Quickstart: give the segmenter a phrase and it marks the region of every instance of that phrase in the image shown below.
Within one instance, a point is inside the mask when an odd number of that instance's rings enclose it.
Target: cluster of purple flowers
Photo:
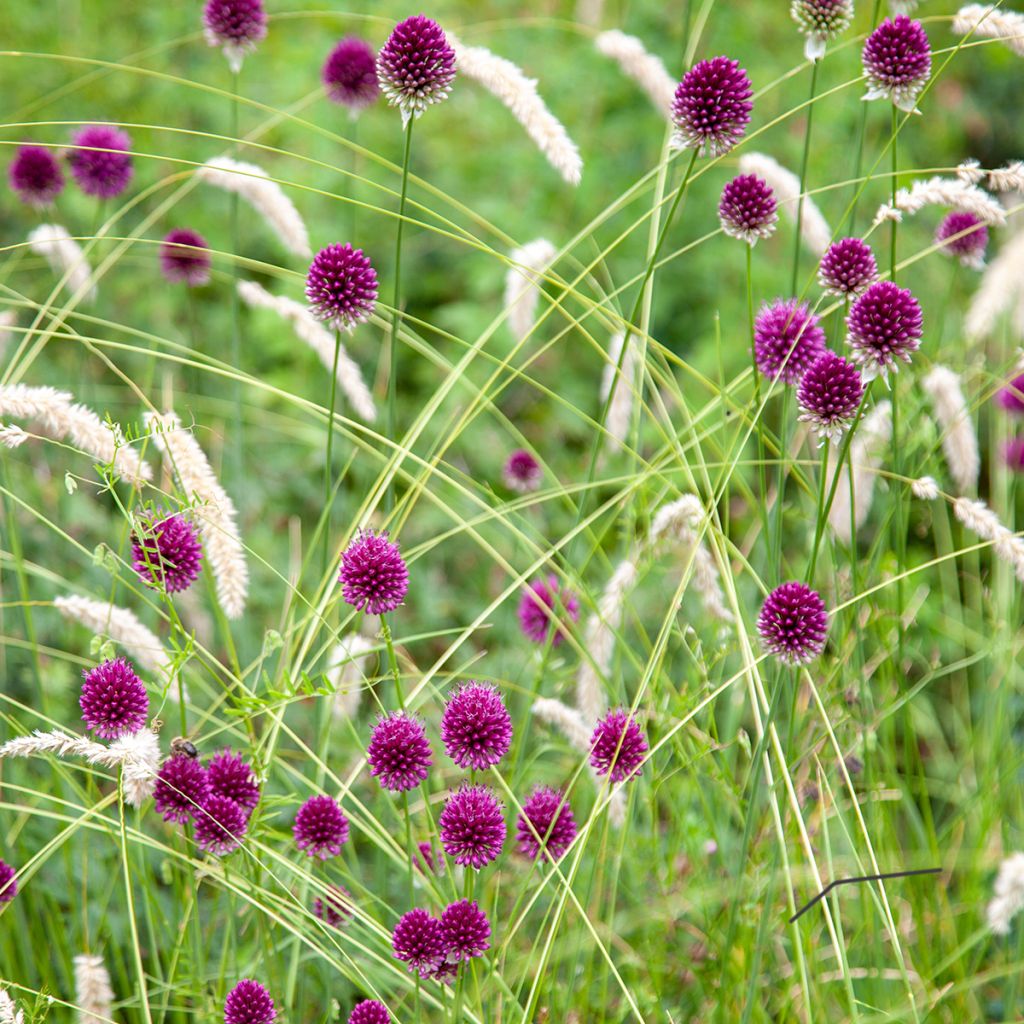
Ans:
[[[447,906],[438,918],[423,908],[414,908],[403,915],[396,924],[392,936],[392,946],[395,958],[407,964],[408,970],[425,979],[433,978],[446,983],[453,982],[462,963],[480,956],[490,948],[491,927],[486,915],[474,900],[462,899]]]
[[[1018,419],[1024,417],[1024,373],[1020,373],[1006,383],[998,392],[997,401],[1002,408]],[[1016,436],[1007,441],[1003,449],[1003,457],[1007,466],[1018,472],[1024,472],[1024,436]]]

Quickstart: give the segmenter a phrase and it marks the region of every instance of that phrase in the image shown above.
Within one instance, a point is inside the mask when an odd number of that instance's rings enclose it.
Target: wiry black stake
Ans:
[[[941,867],[932,868],[912,870],[852,877],[838,880],[831,883],[791,917],[788,923],[793,923],[825,897],[829,892],[841,885],[929,874],[941,873]]]

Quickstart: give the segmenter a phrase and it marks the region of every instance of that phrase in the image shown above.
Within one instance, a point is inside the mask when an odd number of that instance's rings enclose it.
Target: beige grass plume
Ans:
[[[913,215],[925,207],[935,205],[971,213],[987,225],[1000,227],[1006,224],[1006,211],[999,202],[979,187],[964,180],[963,176],[944,178],[936,176],[931,178],[916,181],[908,188],[902,188],[897,191],[893,203],[882,204],[873,220],[876,226],[884,221],[901,221],[904,214]]]
[[[1006,241],[990,261],[970,302],[964,320],[965,332],[970,339],[978,340],[989,336],[998,324],[1000,316],[1010,313],[1012,327],[1018,337],[1024,336],[1024,230],[1020,230]]]
[[[977,439],[958,375],[946,367],[937,364],[922,380],[922,387],[931,399],[936,419],[940,429],[943,449],[951,476],[959,491],[970,491],[976,486],[980,469],[980,460]]]
[[[954,516],[969,530],[975,534],[982,540],[990,542],[997,557],[1012,566],[1019,581],[1024,582],[1024,541],[1005,526],[998,517],[983,501],[970,499],[965,497],[958,497],[953,504]]]
[[[843,542],[849,544],[853,535],[852,528],[859,528],[866,520],[871,508],[880,455],[891,439],[892,429],[891,403],[883,400],[863,419],[849,447],[848,462],[844,462],[837,481],[829,521],[834,534]],[[838,446],[831,445],[828,488],[831,489]],[[851,496],[849,465],[853,467],[854,488]],[[851,510],[853,523],[851,529]]]
[[[75,998],[78,1020],[78,1024],[109,1024],[111,1018],[113,995],[110,978],[102,957],[94,955],[83,954],[74,956]]]
[[[741,174],[753,174],[764,180],[772,188],[779,207],[795,222],[800,208],[801,237],[808,249],[820,257],[831,244],[832,233],[822,213],[812,198],[805,194],[800,204],[801,193],[799,177],[780,164],[773,158],[761,153],[751,152],[740,155],[739,170]]]
[[[1024,15],[1017,12],[989,4],[968,4],[959,9],[953,19],[952,31],[959,35],[971,34],[973,38],[982,37],[1001,40],[1018,56],[1024,56]]]
[[[6,990],[0,986],[0,1024],[24,1024],[24,1012],[18,1008]]]
[[[526,338],[536,321],[536,313],[540,297],[541,277],[550,266],[556,255],[556,249],[548,239],[539,238],[513,250],[509,257],[511,264],[506,272],[504,298],[509,328],[513,335],[520,340]]]
[[[607,448],[612,449],[625,444],[628,438],[635,396],[637,370],[639,361],[637,347],[632,332],[624,355],[622,351],[625,334],[621,331],[613,334],[603,371],[600,395],[602,406],[611,394],[605,426]],[[619,368],[620,356],[622,361],[620,373]]]
[[[657,110],[668,119],[670,115],[677,83],[670,76],[662,60],[647,51],[640,39],[617,30],[601,32],[595,39],[595,46],[599,53],[616,61],[624,73],[635,81],[646,93]]]
[[[1012,919],[1024,909],[1024,853],[1014,853],[1001,863],[994,885],[994,895],[988,906],[986,915],[989,927],[997,935],[1009,935]]]
[[[1014,192],[1024,192],[1024,161],[1017,160],[1010,162],[1004,167],[991,170],[988,175],[988,185],[993,191],[1001,193]]]
[[[334,690],[333,712],[336,719],[355,717],[361,702],[361,697],[366,681],[367,664],[376,645],[372,641],[358,633],[352,633],[340,639],[328,654],[326,674]]]
[[[61,225],[45,224],[37,227],[28,235],[28,242],[31,250],[44,258],[55,273],[65,278],[65,287],[73,294],[82,293],[85,298],[91,300],[96,297],[96,286],[93,280],[91,268],[80,246]]]

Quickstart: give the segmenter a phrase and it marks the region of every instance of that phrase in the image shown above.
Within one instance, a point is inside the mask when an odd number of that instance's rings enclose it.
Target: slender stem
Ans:
[[[413,906],[415,899],[415,892],[414,875],[416,858],[412,840],[412,834],[411,819],[409,807],[408,791],[403,791],[402,797],[403,801],[403,813],[405,828],[406,847],[409,859],[408,863],[409,871],[409,907]]]
[[[383,613],[380,617],[381,621],[381,629],[387,651],[390,670],[394,681],[397,702],[401,710],[405,711],[405,706],[396,654],[394,648],[392,634],[386,617]]]
[[[754,342],[754,311],[752,269],[752,246],[748,244],[746,248],[746,283],[747,305],[753,387],[753,417],[759,417],[761,405],[761,375],[758,367]],[[768,524],[766,503],[767,497],[767,481],[764,439],[760,423],[755,423],[757,443],[758,487],[758,509],[762,524],[763,536],[768,537]]]
[[[335,347],[330,386],[329,416],[327,422],[325,474],[325,517],[323,543],[323,569],[326,574],[330,544],[330,507],[332,500],[332,456],[337,384],[337,373],[341,344],[340,329],[335,328]]]
[[[827,440],[822,446],[822,454],[815,526],[816,533],[814,546],[807,573],[806,582],[808,586],[813,586],[813,581],[820,539],[824,529],[824,513],[826,482],[828,475],[828,466],[829,444]]]
[[[895,541],[897,561],[896,598],[899,665],[902,666],[904,641],[903,617],[905,584],[904,573],[906,562],[906,538],[904,490],[901,481],[903,475],[900,424],[899,377],[894,375],[891,397],[893,468],[896,479],[893,493]],[[899,120],[897,107],[892,105],[892,126],[891,149],[892,166],[891,187],[891,201],[894,208],[896,203],[898,164],[898,142]],[[896,283],[897,251],[897,222],[894,218],[891,223],[890,250],[890,281]]]
[[[239,194],[233,190],[229,195],[230,211],[231,262],[232,282],[231,294],[232,310],[231,360],[237,375],[233,383],[233,394],[235,409],[234,465],[236,482],[240,482],[243,474],[243,430],[241,368],[240,317],[240,300],[237,287],[239,275],[238,257],[239,253]],[[231,123],[230,134],[233,144],[237,145],[239,137],[239,71],[231,71]]]
[[[809,103],[807,109],[807,118],[800,173],[800,192],[798,200],[796,222],[796,229],[790,293],[795,296],[798,277],[805,187],[808,164],[814,103],[816,92],[818,68],[819,61],[815,60],[812,64],[812,68]]]

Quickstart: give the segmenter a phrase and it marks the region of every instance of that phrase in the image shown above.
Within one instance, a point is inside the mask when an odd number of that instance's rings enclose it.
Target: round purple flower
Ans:
[[[8,903],[17,895],[18,887],[15,870],[3,860],[0,860],[0,903]]]
[[[196,810],[194,818],[194,836],[199,848],[217,856],[223,856],[231,853],[239,847],[247,829],[249,815],[243,807],[228,797],[214,792],[207,798],[202,807]]]
[[[23,203],[39,208],[49,206],[64,188],[64,177],[56,158],[48,148],[34,145],[24,145],[19,148],[9,168],[9,181],[12,189]]]
[[[313,903],[313,912],[316,917],[334,928],[343,928],[353,916],[351,894],[341,886],[331,884],[327,886],[328,892],[325,896],[318,896]]]
[[[406,791],[414,788],[426,779],[432,762],[432,752],[422,723],[402,712],[394,712],[380,719],[374,728],[367,751],[367,758],[371,774],[377,778],[384,789],[394,792]]]
[[[157,513],[152,518],[141,520],[132,535],[133,568],[148,585],[164,588],[168,594],[185,590],[197,579],[201,568],[202,549],[195,526],[181,514],[165,515]]]
[[[811,366],[804,375],[798,388],[798,401],[802,410],[799,419],[812,423],[819,436],[836,442],[855,415],[863,396],[864,390],[859,371],[853,364],[827,349]]]
[[[444,870],[444,858],[436,854],[430,841],[422,841],[417,844],[417,854],[413,859],[414,867],[422,874],[429,872],[433,874],[441,874]]]
[[[294,821],[293,832],[297,847],[309,856],[324,860],[340,854],[342,845],[348,840],[349,822],[336,801],[325,795],[311,797],[301,806]]]
[[[642,730],[634,718],[622,709],[614,709],[598,722],[591,737],[590,764],[599,776],[608,775],[612,783],[624,781],[642,774],[642,763],[649,748]]]
[[[161,270],[167,281],[174,283],[183,282],[191,287],[201,286],[209,282],[211,262],[208,244],[202,235],[190,229],[178,228],[170,231],[163,239],[159,252]]]
[[[565,635],[563,623],[552,621],[551,612],[555,619],[570,618],[574,623],[579,617],[579,604],[575,594],[567,589],[561,589],[558,580],[553,574],[545,580],[543,578],[532,581],[520,600],[518,615],[522,632],[536,644],[544,644],[553,631],[552,646],[559,646]]]
[[[738,62],[722,55],[698,63],[685,74],[675,91],[671,114],[675,130],[672,143],[678,148],[696,148],[701,155],[719,156],[733,148],[743,138],[753,110],[751,82]]]
[[[106,125],[87,126],[74,134],[72,142],[75,147],[69,151],[68,158],[72,175],[85,194],[104,198],[112,198],[124,191],[133,176],[133,166],[130,154],[131,142],[127,133]]]
[[[997,399],[1002,408],[1016,414],[1024,414],[1024,374],[1019,374],[998,392]]]
[[[349,545],[343,554],[339,580],[343,585],[343,598],[349,604],[369,614],[382,615],[400,606],[408,590],[408,570],[397,545],[390,541],[386,532],[377,535],[371,530],[363,530]]]
[[[441,27],[433,20],[423,15],[417,15],[404,20],[396,26],[377,56],[376,67],[380,85],[390,105],[399,107],[405,125],[411,117],[420,117],[427,106],[442,101],[447,97],[456,74],[456,56]]]
[[[137,732],[145,726],[149,705],[148,696],[144,685],[126,659],[119,658],[105,661],[95,668],[83,672],[84,680],[79,701],[84,722],[99,738],[112,739]]]
[[[449,796],[439,819],[440,840],[447,854],[458,864],[479,869],[496,859],[501,852],[506,834],[502,805],[485,786],[465,785]]]
[[[446,960],[446,944],[444,931],[440,921],[423,908],[414,908],[401,917],[395,927],[392,938],[392,947],[396,958],[406,963],[410,972],[417,972],[423,978],[431,977]]]
[[[224,1007],[224,1024],[272,1024],[276,1016],[276,1009],[268,991],[262,984],[250,979],[243,979],[237,983],[227,996]]]
[[[391,1016],[385,1005],[381,1002],[374,1000],[364,1000],[355,1005],[349,1017],[347,1024],[390,1024]]]
[[[498,763],[508,751],[512,736],[512,720],[500,694],[494,687],[470,682],[458,690],[448,701],[441,720],[441,737],[448,755],[460,768],[483,770]]]
[[[865,290],[877,277],[877,265],[873,252],[867,243],[857,237],[848,237],[835,242],[829,247],[822,258],[818,275],[819,283],[828,293],[841,296],[856,296]]]
[[[207,770],[207,776],[212,794],[228,798],[239,805],[247,814],[259,804],[260,788],[250,765],[240,756],[231,750],[225,749],[210,760]]]
[[[768,238],[774,233],[778,218],[776,201],[772,190],[768,184],[756,175],[739,175],[726,184],[722,192],[718,210],[720,222],[724,232],[753,246],[759,239]]]
[[[358,324],[369,320],[374,310],[378,292],[377,275],[368,257],[359,249],[354,249],[350,243],[334,243],[317,252],[308,270],[305,291],[311,313],[318,319],[328,323],[337,329],[351,332]]]
[[[943,251],[957,258],[963,266],[979,270],[984,267],[984,258],[988,240],[988,228],[981,219],[968,211],[953,211],[948,214],[940,224],[936,232],[935,241],[943,245]]]
[[[826,43],[847,29],[852,21],[854,7],[853,0],[792,0],[790,11],[801,32],[806,36],[805,55],[808,60],[817,60],[824,56]]]
[[[820,595],[801,582],[787,582],[773,590],[766,599],[758,618],[758,630],[765,648],[785,662],[791,664],[810,662],[819,656],[824,649],[828,624],[828,615]]]
[[[506,486],[519,493],[527,493],[535,491],[540,487],[542,479],[542,471],[538,460],[529,452],[523,449],[517,449],[510,454],[503,468],[502,475]]]
[[[781,378],[785,384],[797,384],[810,365],[825,351],[825,335],[816,317],[806,305],[794,299],[786,301],[779,299],[769,305],[763,305],[755,320],[754,349],[757,365],[762,374],[771,379]]]
[[[848,343],[853,350],[852,357],[861,367],[863,377],[868,380],[880,374],[884,376],[898,369],[897,358],[909,364],[911,355],[920,345],[923,319],[919,304],[909,290],[900,288],[893,282],[885,280],[873,283],[854,303],[847,317]]]
[[[215,47],[221,47],[232,71],[236,73],[240,70],[245,54],[255,49],[257,43],[264,39],[267,33],[267,18],[263,8],[262,0],[208,0],[204,9],[203,18],[204,33],[208,44]]]
[[[322,69],[322,80],[329,98],[333,101],[347,107],[353,114],[373,104],[381,94],[377,77],[375,56],[371,47],[363,40],[355,37],[348,37],[341,40],[331,51]]]
[[[1006,442],[1003,448],[1003,458],[1007,466],[1016,472],[1024,472],[1024,438],[1020,437],[1015,437]]]
[[[166,759],[159,770],[154,790],[154,797],[156,809],[166,821],[182,823],[194,818],[196,812],[205,802],[211,793],[206,770],[197,759],[184,754],[177,754]]]
[[[524,806],[517,820],[517,837],[520,852],[532,860],[560,859],[576,837],[577,828],[569,802],[561,793],[549,787],[537,786]]]
[[[447,957],[450,962],[458,962],[481,956],[490,946],[491,929],[486,915],[474,900],[463,899],[449,905],[443,912],[440,919],[447,947]]]
[[[929,40],[920,22],[901,14],[892,19],[885,19],[867,38],[862,53],[862,61],[868,88],[865,99],[890,98],[897,108],[906,111],[914,110],[917,97],[928,80],[931,67],[931,56]]]

